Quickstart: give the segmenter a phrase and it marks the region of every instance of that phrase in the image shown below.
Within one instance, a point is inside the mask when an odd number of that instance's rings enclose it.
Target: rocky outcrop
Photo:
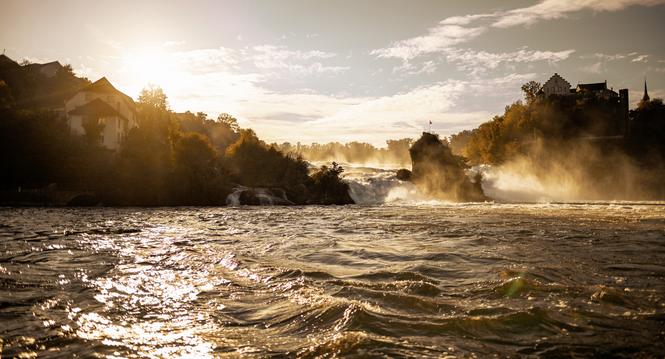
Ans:
[[[476,176],[472,182],[465,171],[468,167],[462,157],[454,155],[448,145],[439,139],[437,135],[425,132],[418,141],[413,144],[409,151],[412,162],[411,180],[424,194],[441,199],[460,202],[472,202],[488,200],[481,187],[481,176]]]
[[[412,177],[412,172],[407,169],[401,169],[397,170],[395,175],[397,179],[401,180],[402,181],[411,181]]]
[[[308,204],[331,205],[346,205],[355,203],[349,193],[350,189],[348,183],[341,178],[341,174],[345,170],[338,164],[332,161],[332,166],[322,166],[315,172],[311,176],[312,181],[308,189]]]

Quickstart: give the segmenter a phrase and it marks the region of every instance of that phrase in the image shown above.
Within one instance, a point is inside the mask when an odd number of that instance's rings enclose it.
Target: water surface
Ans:
[[[60,357],[99,355],[103,357],[350,356],[469,357],[473,356],[610,357],[662,357],[665,352],[665,207],[654,203],[610,204],[555,204],[393,205],[387,206],[110,209],[0,209],[0,334],[3,357],[23,356]]]

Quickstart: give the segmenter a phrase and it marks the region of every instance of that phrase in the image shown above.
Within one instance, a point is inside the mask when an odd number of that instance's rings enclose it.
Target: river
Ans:
[[[532,356],[662,357],[665,348],[665,207],[660,203],[522,204],[420,204],[288,207],[184,208],[0,209],[0,334],[3,357],[61,357],[98,355],[103,357],[338,356],[416,356],[439,357]]]

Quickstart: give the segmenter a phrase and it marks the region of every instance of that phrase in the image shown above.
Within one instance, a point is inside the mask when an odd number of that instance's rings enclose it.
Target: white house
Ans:
[[[104,76],[95,82],[79,91],[65,102],[65,112],[70,129],[74,134],[85,135],[85,125],[87,121],[94,121],[102,125],[100,141],[103,146],[112,150],[118,149],[130,129],[137,126],[135,102],[130,97],[115,88]]]
[[[542,86],[542,92],[547,96],[554,95],[558,95],[562,96],[571,94],[571,85],[564,79],[556,73]]]

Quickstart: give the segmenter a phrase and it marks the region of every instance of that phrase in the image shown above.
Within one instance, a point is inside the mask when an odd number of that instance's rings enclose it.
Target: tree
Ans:
[[[527,102],[527,104],[531,104],[537,97],[538,92],[540,91],[542,87],[541,83],[534,81],[530,81],[524,84],[523,84],[521,88],[524,93],[525,98]]]
[[[355,203],[349,194],[349,185],[341,179],[341,175],[344,171],[343,167],[338,165],[336,162],[332,162],[332,167],[322,166],[311,176],[311,184],[309,190],[311,195],[310,199],[310,203],[314,203],[327,205],[332,204],[353,204]]]
[[[238,123],[238,120],[231,115],[227,113],[222,113],[217,117],[218,122],[225,124],[230,128],[233,132],[238,133],[240,132],[240,127]]]
[[[60,72],[59,70],[58,75],[62,76],[63,75],[75,76],[75,74],[71,64],[66,64],[62,67],[62,71]]]
[[[191,203],[200,205],[224,203],[229,190],[226,185],[215,162],[217,154],[208,137],[199,133],[191,132],[180,135],[173,145],[174,167],[174,172],[171,178],[171,193],[176,203]]]
[[[143,89],[139,95],[138,101],[139,105],[150,107],[159,110],[168,111],[169,109],[167,97],[161,88],[153,85]]]
[[[408,164],[410,161],[409,154],[408,150],[414,141],[410,138],[405,138],[397,140],[386,140],[387,148],[386,150],[388,155],[389,161],[393,161],[402,164]],[[374,152],[377,150],[373,148]]]
[[[201,134],[192,132],[181,135],[174,144],[174,156],[175,164],[185,167],[195,171],[203,169],[211,163],[216,156],[216,152],[210,143],[209,138]]]

